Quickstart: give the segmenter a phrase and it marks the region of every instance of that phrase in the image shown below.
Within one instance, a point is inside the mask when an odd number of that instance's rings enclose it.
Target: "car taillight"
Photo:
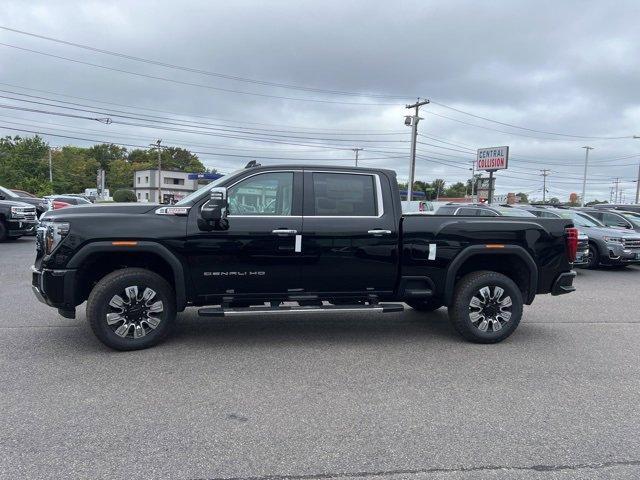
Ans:
[[[72,205],[69,203],[57,200],[54,200],[53,203],[53,210],[55,210],[68,207]]]
[[[578,246],[578,229],[574,227],[570,227],[565,229],[565,235],[567,251],[567,255],[569,262],[573,263],[576,259]]]

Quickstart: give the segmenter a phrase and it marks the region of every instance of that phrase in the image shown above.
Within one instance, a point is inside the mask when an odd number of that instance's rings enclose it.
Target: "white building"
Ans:
[[[134,178],[133,189],[139,202],[162,203],[172,203],[180,200],[198,188],[198,178],[188,178],[195,175],[180,171],[163,170],[159,173],[157,169],[150,170],[140,170],[134,172]],[[158,192],[159,176],[161,181],[162,202],[158,202]]]

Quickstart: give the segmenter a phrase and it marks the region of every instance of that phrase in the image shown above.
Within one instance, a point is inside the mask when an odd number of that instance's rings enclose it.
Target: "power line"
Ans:
[[[331,100],[291,97],[243,91],[185,81],[127,70],[93,63],[49,53],[5,43],[0,42],[0,45],[6,47],[70,62],[74,63],[136,76],[149,79],[159,80],[171,83],[209,89],[221,92],[245,95],[296,101],[302,101],[318,103],[366,106],[399,106],[395,103],[352,102]]]
[[[450,110],[493,123],[517,129],[549,135],[559,136],[577,139],[614,140],[633,138],[633,135],[621,136],[613,137],[577,135],[553,132],[533,129],[495,120],[458,109],[444,104],[433,101],[432,103],[434,104]]]
[[[317,93],[374,98],[386,98],[405,99],[409,96],[401,95],[375,94],[335,90],[301,86],[255,79],[209,71],[145,58],[99,48],[87,45],[63,40],[34,33],[11,28],[4,26],[0,26],[0,29],[49,41],[95,52],[153,65],[205,75],[220,78],[248,83]]]

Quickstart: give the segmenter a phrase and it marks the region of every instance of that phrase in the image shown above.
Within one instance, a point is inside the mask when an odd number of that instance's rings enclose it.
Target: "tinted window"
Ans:
[[[480,209],[479,211],[479,215],[482,216],[499,216],[494,211],[486,209]]]
[[[624,218],[621,218],[620,216],[608,213],[604,213],[606,214],[602,214],[602,218],[599,218],[605,225],[610,226],[616,226],[627,227],[628,225]]]
[[[456,215],[469,216],[475,216],[479,215],[479,213],[478,209],[472,208],[461,208],[457,210]]]
[[[293,181],[294,176],[293,172],[277,172],[260,174],[250,177],[229,188],[228,193],[229,215],[269,215],[284,216],[291,215],[292,203]]]
[[[322,173],[318,172],[313,174],[314,199],[315,215],[322,216],[377,216],[375,183],[373,175],[368,175],[333,173]]]

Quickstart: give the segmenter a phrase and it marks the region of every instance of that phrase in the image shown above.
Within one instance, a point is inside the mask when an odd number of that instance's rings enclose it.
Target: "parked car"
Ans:
[[[20,197],[34,198],[38,198],[34,195],[28,192],[21,190],[15,189],[11,189],[11,191]]]
[[[433,202],[421,200],[417,201],[402,201],[402,213],[420,213],[433,215],[436,209],[434,206]]]
[[[395,172],[389,170],[305,165],[293,166],[250,167],[223,177],[193,193],[171,207],[143,203],[90,205],[47,212],[38,230],[37,251],[32,280],[34,294],[41,301],[57,309],[65,317],[74,318],[77,306],[87,301],[87,318],[97,338],[114,349],[129,350],[150,347],[168,334],[177,312],[198,305],[201,316],[348,310],[379,312],[403,310],[402,304],[383,304],[379,302],[404,301],[418,311],[432,311],[446,304],[453,327],[466,339],[480,343],[495,343],[511,335],[521,320],[523,305],[531,303],[536,294],[562,295],[574,290],[571,263],[575,260],[578,233],[571,220],[503,217],[474,219],[402,213]],[[283,306],[282,302],[297,302],[299,307]]]
[[[596,209],[615,210],[620,210],[637,213],[640,213],[640,204],[599,204],[592,207]]]
[[[611,210],[588,208],[582,208],[579,210],[595,218],[605,225],[612,228],[630,230],[640,232],[640,216],[635,216],[638,215],[620,210]]]
[[[45,197],[47,204],[47,210],[57,210],[59,209],[77,205],[91,204],[90,201],[81,196],[69,195],[53,195]]]
[[[35,207],[26,203],[12,200],[0,200],[0,242],[3,241],[15,239],[25,235],[32,235],[35,231],[37,220]]]
[[[7,200],[16,201],[28,204],[34,206],[36,209],[36,213],[39,218],[44,212],[48,210],[47,204],[45,200],[41,198],[25,196],[21,196],[15,193],[11,190],[7,188],[0,186],[0,200]]]
[[[450,215],[473,216],[484,216],[495,217],[499,216],[516,217],[534,217],[534,215],[524,210],[505,206],[501,206],[478,204],[448,204],[440,207],[435,213],[435,215]]]
[[[589,238],[589,259],[588,268],[596,268],[601,265],[622,266],[636,263],[640,263],[640,233],[611,228],[606,226],[596,219],[580,211],[565,209],[548,209],[547,211],[557,215],[561,218],[572,220],[581,233],[585,233]]]

